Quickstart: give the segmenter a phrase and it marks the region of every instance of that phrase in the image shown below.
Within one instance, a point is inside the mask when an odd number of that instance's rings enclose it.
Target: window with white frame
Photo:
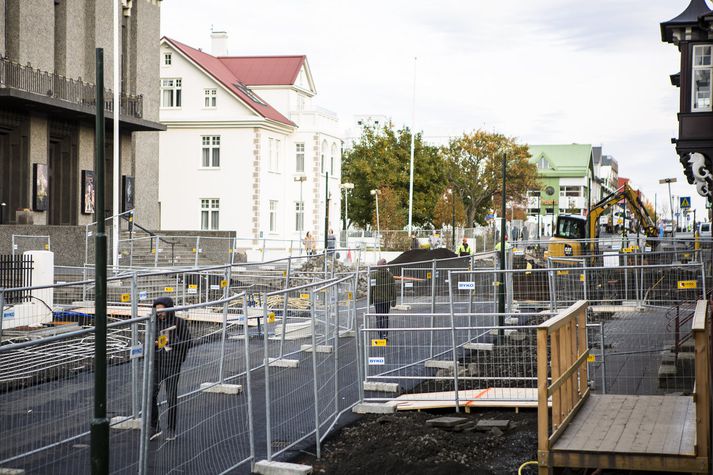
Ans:
[[[323,141],[321,149],[321,158],[320,171],[323,175],[326,171],[325,166],[325,162],[326,156],[328,152],[328,145],[326,141]]]
[[[277,232],[277,223],[278,217],[277,215],[278,211],[278,201],[274,200],[269,200],[269,232]]]
[[[182,79],[161,79],[161,108],[177,108],[181,107],[181,97]]]
[[[205,168],[215,168],[220,166],[220,136],[202,136],[202,160],[201,165]]]
[[[713,65],[711,60],[712,46],[708,45],[695,45],[693,48],[693,56],[692,79],[693,81],[691,110],[695,112],[707,111],[711,111],[711,81],[713,73]]]
[[[537,168],[541,170],[551,169],[548,161],[545,157],[541,157],[538,161],[537,164]]]
[[[337,152],[337,148],[336,144],[332,144],[330,159],[330,173],[333,177],[335,173],[335,163]]]
[[[217,101],[217,90],[214,88],[210,89],[204,89],[204,108],[215,108]]]
[[[296,143],[295,146],[295,172],[300,173],[304,173],[305,149],[305,143]]]
[[[219,199],[209,198],[211,199],[201,199],[201,230],[219,230]]]
[[[172,63],[172,53],[164,53],[163,60],[164,58],[164,65],[167,66],[171,65]]]
[[[295,204],[295,230],[300,232],[304,230],[304,201],[296,201]]]
[[[581,187],[579,186],[560,186],[560,196],[574,197],[578,197],[582,196],[581,193]]]

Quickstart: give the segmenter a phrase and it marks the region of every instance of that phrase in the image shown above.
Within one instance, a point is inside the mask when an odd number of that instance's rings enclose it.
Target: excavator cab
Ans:
[[[549,243],[546,257],[570,257],[582,254],[582,242],[586,237],[587,221],[586,217],[575,215],[559,215],[557,221],[555,232]]]

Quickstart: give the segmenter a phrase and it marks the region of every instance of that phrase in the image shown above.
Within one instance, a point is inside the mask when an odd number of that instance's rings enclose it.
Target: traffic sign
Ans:
[[[680,208],[683,209],[687,209],[691,208],[691,198],[686,196],[687,197],[679,197],[680,201]]]

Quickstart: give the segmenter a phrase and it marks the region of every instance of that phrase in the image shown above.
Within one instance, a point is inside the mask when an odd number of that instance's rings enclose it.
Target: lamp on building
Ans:
[[[349,247],[348,242],[348,194],[349,190],[353,190],[355,185],[347,182],[340,185],[340,189],[344,190],[345,200],[345,215],[344,220],[345,242],[345,246],[348,250]]]
[[[0,203],[0,224],[4,224],[4,214],[6,206],[7,206],[5,202],[1,202],[3,203]]]
[[[380,255],[381,247],[380,240],[381,242],[380,229],[379,204],[378,196],[381,194],[381,191],[377,189],[372,189],[371,191],[370,189],[370,194],[375,197],[377,221],[377,237],[379,249],[379,257]]]

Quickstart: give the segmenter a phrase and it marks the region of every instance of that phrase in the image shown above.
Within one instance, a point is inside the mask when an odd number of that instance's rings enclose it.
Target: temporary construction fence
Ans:
[[[51,250],[51,240],[49,235],[18,235],[14,234],[11,236],[12,252],[12,256],[21,256],[25,251],[42,250]]]
[[[252,436],[251,424],[249,367],[250,357],[247,345],[228,344],[227,337],[229,304],[243,301],[243,316],[247,301],[240,294],[201,304],[174,308],[176,312],[187,313],[189,317],[218,308],[223,308],[223,323],[207,325],[187,319],[191,334],[189,357],[181,368],[169,375],[153,362],[154,351],[143,351],[154,347],[156,314],[140,317],[134,311],[133,318],[116,321],[108,325],[108,412],[112,415],[110,439],[110,470],[114,473],[132,472],[153,473],[181,470],[193,473],[204,472],[219,473],[249,464],[254,458],[249,441]],[[0,448],[0,466],[44,473],[85,473],[89,471],[89,428],[93,396],[94,327],[86,327],[48,337],[0,346],[0,400],[3,444]],[[173,444],[165,439],[149,442],[153,392],[157,390],[158,370],[166,385],[178,384],[176,440]],[[159,420],[164,431],[168,429],[167,407],[164,401],[160,406]],[[187,450],[193,437],[201,437],[201,451]],[[247,319],[242,319],[241,327],[244,335],[248,333]],[[247,397],[237,395],[242,388],[247,388]]]

